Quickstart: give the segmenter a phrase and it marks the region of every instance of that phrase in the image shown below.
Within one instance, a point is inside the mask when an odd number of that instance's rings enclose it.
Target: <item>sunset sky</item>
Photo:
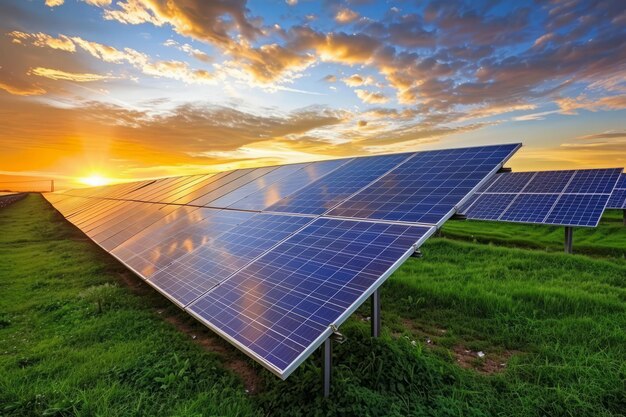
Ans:
[[[516,170],[626,166],[626,1],[449,1],[175,0],[1,0],[0,5],[0,174],[52,177],[73,182],[96,175],[115,180],[201,173],[238,167],[324,159],[333,157],[522,141],[525,146],[509,164]]]

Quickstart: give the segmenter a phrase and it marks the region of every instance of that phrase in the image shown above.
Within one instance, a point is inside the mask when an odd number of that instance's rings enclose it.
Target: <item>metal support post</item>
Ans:
[[[324,398],[328,398],[330,396],[330,392],[332,369],[332,341],[330,337],[325,340],[323,347],[323,392]]]
[[[380,302],[380,294],[379,289],[376,289],[371,297],[371,336],[377,339],[380,335],[381,324],[380,309],[381,311]]]
[[[565,226],[565,253],[572,254],[573,252],[573,228],[569,226]]]

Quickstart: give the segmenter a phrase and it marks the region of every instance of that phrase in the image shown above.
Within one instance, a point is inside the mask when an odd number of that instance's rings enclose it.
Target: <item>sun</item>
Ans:
[[[78,180],[83,184],[95,187],[96,186],[101,186],[106,185],[110,183],[110,180],[98,174],[91,174],[90,176],[81,178]]]

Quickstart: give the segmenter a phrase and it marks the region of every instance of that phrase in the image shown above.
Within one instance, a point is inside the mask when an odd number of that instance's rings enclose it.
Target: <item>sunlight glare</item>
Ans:
[[[86,185],[93,186],[93,187],[106,185],[110,183],[110,180],[98,174],[92,174],[92,175],[80,179],[80,182]]]

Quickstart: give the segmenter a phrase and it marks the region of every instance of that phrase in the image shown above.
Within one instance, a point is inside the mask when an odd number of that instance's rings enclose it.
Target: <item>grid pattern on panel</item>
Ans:
[[[314,222],[238,272],[193,303],[187,309],[208,325],[242,346],[283,377],[298,357],[327,331],[330,324],[342,324],[338,321],[353,307],[359,298],[376,288],[381,282],[381,277],[419,241],[435,229],[428,227],[321,218]]]
[[[365,189],[348,199],[327,214],[334,216],[436,224],[446,219],[458,204],[469,194],[490,174],[512,155],[519,145],[514,144],[435,151],[420,152]]]
[[[606,195],[596,194],[592,195],[564,194],[559,200],[545,220],[545,223],[552,224],[586,226],[592,227],[596,226],[605,208],[608,198]]]
[[[571,170],[564,171],[553,171],[537,172],[525,188],[523,192],[532,193],[561,193],[571,180],[575,172]],[[514,173],[510,175],[516,176],[523,173]]]
[[[228,207],[233,209],[252,210],[263,210],[277,202],[283,198],[290,195],[295,192],[336,169],[348,161],[343,159],[341,160],[333,160],[310,163],[306,167],[232,204]]]
[[[236,202],[264,188],[269,186],[279,180],[298,171],[306,166],[308,164],[294,164],[279,167],[272,171],[248,183],[211,202],[211,205],[215,207],[227,207]]]
[[[515,222],[532,222],[541,223],[552,208],[559,197],[559,194],[519,194],[510,206],[505,211],[500,218],[500,220]]]
[[[612,193],[606,208],[619,209],[626,209],[626,174],[622,173]]]
[[[480,220],[487,220],[496,219],[500,216],[516,197],[514,194],[476,194],[467,204],[468,209],[463,212],[468,218]]]
[[[134,256],[139,256],[143,253],[179,231],[189,226],[202,220],[218,210],[186,206],[182,206],[118,246],[111,253],[124,261]]]
[[[171,295],[176,302],[183,306],[188,304],[255,258],[259,256],[300,228],[311,221],[310,217],[264,214],[258,214],[236,227],[215,236],[208,242],[182,257],[163,269],[159,271],[150,278],[150,283]]]
[[[322,214],[389,171],[403,161],[412,154],[398,154],[360,158],[356,159],[339,168],[331,173],[288,197],[267,208],[268,211],[309,214]]]
[[[626,209],[626,189],[615,189],[612,193],[606,208],[617,209]]]
[[[498,180],[493,185],[483,192],[494,193],[498,193],[502,192],[509,193],[515,193],[522,192],[531,179],[537,174],[533,172],[521,172],[514,175],[499,175],[493,176]]]
[[[469,201],[461,207],[460,212],[465,214],[469,219],[492,220],[571,226],[595,226],[599,221],[621,169],[590,169],[583,170],[507,173],[497,174],[493,185],[479,192]],[[505,206],[497,203],[504,200],[505,196],[515,197],[509,206]]]
[[[200,221],[182,225],[165,238],[155,242],[152,246],[132,257],[126,263],[140,273],[145,278],[149,278],[157,271],[171,264],[180,258],[211,242],[219,235],[236,227],[254,215],[253,213],[221,210],[215,210],[211,213],[203,212],[204,218]]]

